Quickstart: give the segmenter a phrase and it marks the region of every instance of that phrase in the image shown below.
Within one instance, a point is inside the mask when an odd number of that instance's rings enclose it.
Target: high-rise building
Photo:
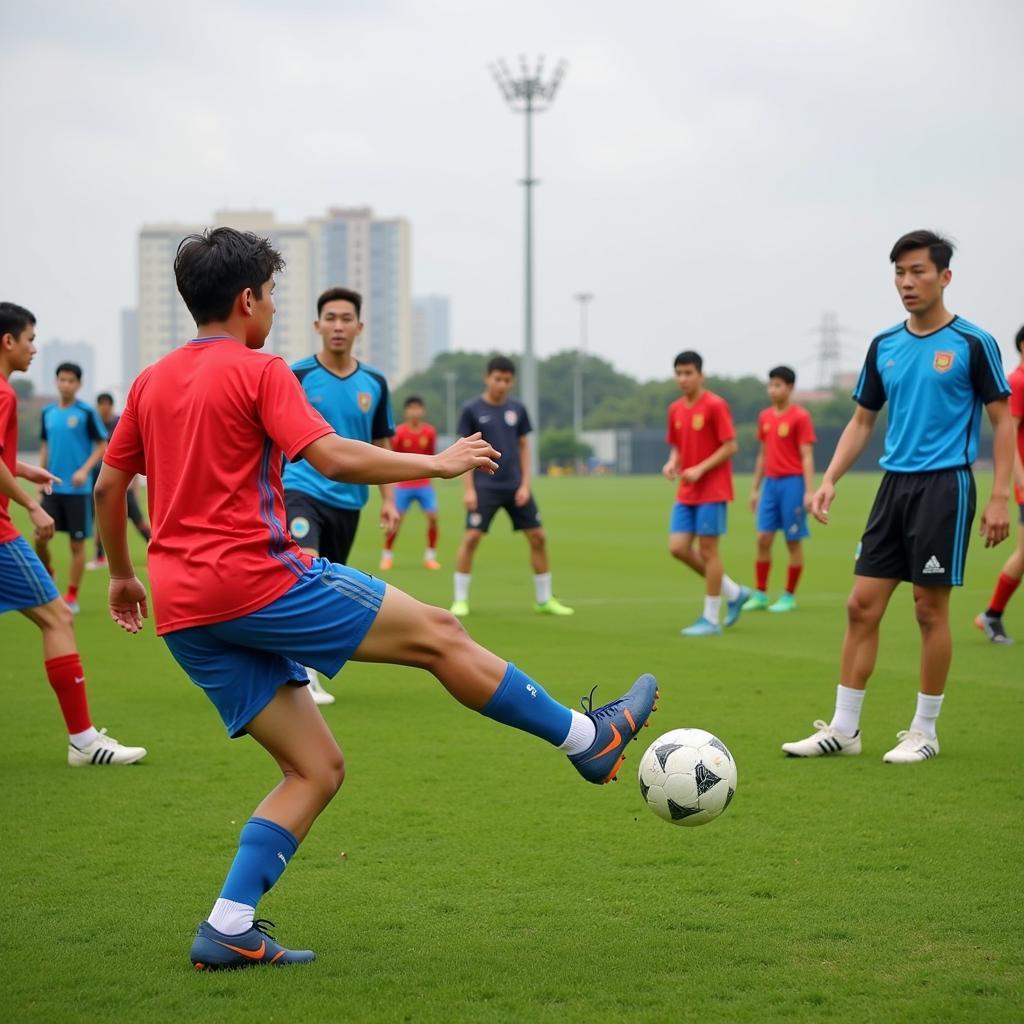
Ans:
[[[371,208],[330,208],[325,215],[296,224],[277,223],[270,211],[221,211],[215,214],[214,223],[269,236],[286,261],[285,270],[276,277],[275,302],[277,310],[267,348],[292,362],[314,351],[319,343],[312,329],[318,294],[332,286],[352,287],[363,295],[362,319],[366,325],[357,348],[358,357],[379,370],[395,385],[412,372],[411,251],[409,222],[403,218],[375,219]],[[178,294],[173,273],[173,258],[180,240],[187,234],[202,231],[205,225],[173,224],[145,225],[139,235],[138,366],[145,367],[194,333],[194,323]]]
[[[450,313],[450,300],[447,296],[430,295],[413,298],[413,371],[420,371],[430,366],[439,354],[449,351],[451,346]]]
[[[32,361],[40,365],[39,376],[33,380],[39,394],[50,395],[57,394],[55,381],[57,368],[61,363],[70,362],[79,365],[82,370],[82,399],[89,402],[98,387],[95,371],[95,353],[92,345],[86,342],[68,342],[55,339],[42,344],[38,360]]]

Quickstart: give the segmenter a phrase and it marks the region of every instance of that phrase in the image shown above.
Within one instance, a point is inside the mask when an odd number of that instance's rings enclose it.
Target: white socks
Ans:
[[[78,749],[82,749],[88,746],[95,741],[99,734],[95,727],[91,726],[89,728],[79,733],[69,734],[69,742]]]
[[[218,931],[227,935],[239,935],[251,929],[253,924],[255,908],[250,906],[218,897],[207,921]]]
[[[859,723],[861,711],[866,691],[847,687],[840,684],[837,688],[835,710],[831,723],[832,727],[845,736],[852,737],[859,731]]]
[[[704,601],[704,608],[703,615],[706,620],[715,625],[718,625],[720,617],[721,596],[712,597],[710,596],[705,596]]]
[[[307,666],[305,669],[309,683],[312,687],[317,687],[320,685],[318,673],[316,669]]]
[[[736,600],[740,593],[740,587],[732,578],[727,575],[723,575],[721,590],[721,595],[728,603]]]
[[[916,713],[910,727],[910,731],[920,731],[930,738],[936,738],[936,722],[940,712],[944,694],[936,696],[918,692]]]
[[[537,604],[544,604],[552,598],[552,577],[550,572],[534,575],[535,597]]]
[[[431,561],[436,560],[436,549],[431,547],[425,548],[424,556],[424,560]]]
[[[468,601],[471,574],[456,572],[453,574],[454,586],[454,601]]]
[[[569,733],[558,749],[565,751],[567,755],[573,755],[581,753],[589,748],[593,743],[596,736],[596,727],[593,721],[580,712],[570,709],[572,717]]]

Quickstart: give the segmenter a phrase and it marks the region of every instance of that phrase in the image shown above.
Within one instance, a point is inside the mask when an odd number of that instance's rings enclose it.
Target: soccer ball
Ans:
[[[716,818],[728,807],[734,796],[737,784],[737,771],[735,761],[724,743],[714,735],[702,729],[686,728],[671,731],[659,737],[648,747],[641,760],[638,773],[640,790],[648,807],[660,817],[676,825],[693,826],[704,824]]]

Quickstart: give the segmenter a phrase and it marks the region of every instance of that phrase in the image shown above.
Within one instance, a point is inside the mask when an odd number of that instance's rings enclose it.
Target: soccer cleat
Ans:
[[[393,565],[393,555],[389,553],[385,553],[381,557],[378,567],[380,571],[388,571],[392,569]]]
[[[729,627],[735,624],[738,620],[744,608],[744,606],[751,595],[751,589],[745,586],[740,586],[740,591],[737,597],[732,601],[727,602],[727,613],[724,620],[724,626]]]
[[[1014,643],[1013,639],[1008,636],[1003,625],[1001,616],[993,616],[983,612],[976,616],[974,621],[976,626],[985,633],[991,643],[999,645],[1009,645]]]
[[[853,736],[846,736],[822,720],[816,720],[813,725],[817,731],[809,737],[803,740],[783,743],[782,748],[789,757],[814,757],[835,755],[846,756],[861,754],[861,737],[859,729]]]
[[[72,598],[66,594],[63,598],[65,603],[73,615],[76,615],[80,613],[80,606],[76,598]]]
[[[91,744],[80,748],[68,743],[68,764],[72,767],[77,767],[93,765],[132,764],[144,758],[147,752],[145,748],[125,746],[106,734],[106,729],[101,729],[98,736]]]
[[[435,559],[424,559],[423,564],[424,568],[428,570],[440,570],[442,567],[440,562]]]
[[[581,698],[581,707],[588,718],[595,723],[596,735],[590,747],[581,753],[569,756],[569,760],[586,780],[597,785],[613,781],[625,756],[626,746],[646,724],[651,713],[656,710],[656,704],[659,694],[655,678],[647,673],[638,678],[626,694],[614,701],[596,709],[592,708],[594,688],[588,697]]]
[[[455,600],[450,607],[450,613],[459,618],[463,618],[469,615],[469,608],[468,601],[460,600]]]
[[[754,590],[741,609],[747,612],[764,610],[767,609],[769,604],[766,592]]]
[[[711,622],[702,615],[691,625],[680,630],[681,635],[690,637],[720,635],[722,631],[722,627],[719,624]]]
[[[787,592],[783,592],[776,601],[767,608],[767,611],[773,613],[786,613],[795,610],[797,606],[794,595]]]
[[[85,568],[90,571],[95,570],[107,568],[107,561],[105,556],[100,556],[87,562]]]
[[[316,704],[324,706],[334,704],[336,699],[334,695],[328,692],[318,679],[314,682],[311,678],[308,684],[308,688]]]
[[[271,921],[256,920],[249,930],[239,935],[226,935],[216,930],[206,920],[200,924],[190,952],[190,958],[195,970],[229,970],[257,966],[262,964],[278,966],[310,963],[316,959],[312,950],[289,950],[277,943],[267,932],[267,927],[275,927]]]
[[[556,598],[552,597],[543,603],[535,603],[534,608],[537,613],[558,616],[569,616],[575,614],[574,609],[568,607],[562,604]]]
[[[939,752],[939,744],[937,738],[929,735],[919,730],[904,730],[897,733],[898,745],[883,755],[883,763],[912,763],[926,760],[937,756]]]

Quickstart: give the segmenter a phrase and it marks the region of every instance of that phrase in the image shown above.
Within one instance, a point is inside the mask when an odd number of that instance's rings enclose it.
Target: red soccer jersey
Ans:
[[[729,406],[725,400],[710,391],[704,391],[693,405],[688,405],[685,399],[681,398],[671,404],[668,411],[666,442],[677,449],[679,470],[696,465],[710,456],[725,442],[736,437]],[[696,483],[691,484],[681,480],[677,492],[677,502],[688,505],[694,505],[733,500],[731,458],[706,472]]]
[[[392,448],[397,452],[432,455],[436,452],[437,433],[435,428],[427,423],[421,423],[419,430],[414,430],[408,425],[404,423],[398,426],[392,440]],[[431,483],[430,479],[421,479],[410,481],[406,481],[395,484],[399,488],[413,488],[426,486]]]
[[[1017,448],[1020,458],[1024,463],[1024,363],[1009,375],[1008,380],[1011,388],[1010,405],[1011,415],[1019,419],[1017,434]],[[1024,489],[1015,486],[1015,496],[1018,504],[1024,504]]]
[[[158,634],[237,618],[266,606],[292,587],[310,564],[286,531],[281,483],[282,454],[292,460],[309,444],[333,431],[309,403],[300,383],[282,358],[249,349],[232,337],[188,342],[142,372],[132,386],[121,418],[103,460],[123,472],[146,475],[152,534],[147,560]]]
[[[17,397],[15,391],[6,378],[0,375],[0,458],[13,476],[15,474],[17,458],[18,427],[17,412]],[[7,495],[0,494],[0,543],[7,543],[20,535],[9,515],[9,499]]]
[[[764,410],[759,414],[758,435],[764,451],[764,475],[768,477],[803,476],[803,470],[800,446],[804,444],[813,444],[816,439],[811,415],[800,406],[792,405],[779,416],[773,407]]]

